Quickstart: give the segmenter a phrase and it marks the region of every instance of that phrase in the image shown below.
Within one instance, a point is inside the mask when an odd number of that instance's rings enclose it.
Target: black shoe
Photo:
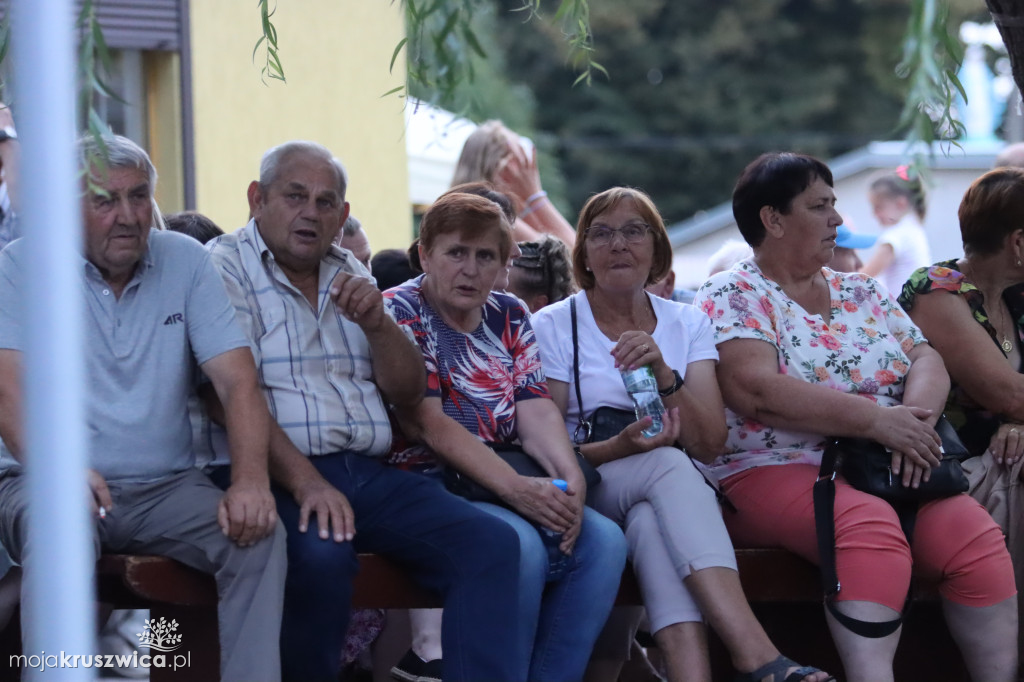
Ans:
[[[390,673],[392,678],[401,682],[441,682],[442,660],[436,659],[429,661],[424,661],[410,649],[403,657],[399,663],[391,669]]]

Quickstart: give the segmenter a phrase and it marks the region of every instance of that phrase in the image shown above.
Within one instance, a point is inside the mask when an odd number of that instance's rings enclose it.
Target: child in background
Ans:
[[[869,187],[869,198],[874,214],[883,228],[875,252],[861,271],[879,280],[891,293],[898,294],[913,271],[932,262],[926,235],[922,224],[925,216],[926,206],[925,192],[919,177],[911,177],[906,166],[900,166],[893,172],[888,172],[876,178]]]
[[[545,306],[559,301],[574,293],[576,289],[573,279],[571,256],[566,245],[557,238],[546,235],[537,241],[519,243],[522,255],[513,261],[513,267],[510,272],[508,290],[526,303],[531,313],[535,312]]]

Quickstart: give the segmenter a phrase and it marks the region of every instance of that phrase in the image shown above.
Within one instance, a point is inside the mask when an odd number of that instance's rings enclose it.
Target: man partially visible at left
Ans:
[[[278,644],[285,570],[284,536],[270,491],[267,467],[269,417],[247,340],[238,328],[222,282],[201,245],[186,236],[154,228],[156,171],[146,153],[129,139],[114,135],[103,140],[109,157],[105,168],[87,167],[93,182],[83,195],[84,251],[81,274],[86,308],[84,330],[89,395],[87,407],[89,467],[88,476],[95,551],[156,554],[170,557],[217,577],[222,680],[231,681],[277,680],[281,677]],[[25,244],[17,240],[0,254],[0,514],[0,541],[27,573],[33,570],[32,538],[27,535],[21,376],[24,326],[19,311],[24,283]],[[225,493],[195,468],[186,402],[193,389],[196,363],[203,370],[224,406],[233,478]],[[84,137],[79,146],[84,165],[97,157],[97,141]]]

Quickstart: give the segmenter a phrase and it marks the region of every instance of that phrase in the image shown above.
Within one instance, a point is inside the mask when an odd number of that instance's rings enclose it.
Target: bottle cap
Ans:
[[[555,486],[564,492],[567,490],[568,486],[567,481],[560,479],[554,479],[552,482]]]

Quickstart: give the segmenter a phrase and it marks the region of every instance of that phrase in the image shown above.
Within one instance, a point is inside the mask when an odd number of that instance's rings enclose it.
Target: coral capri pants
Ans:
[[[951,602],[971,607],[984,607],[1000,603],[1016,594],[1012,564],[1000,529],[979,502],[964,494],[923,504],[918,512],[912,546],[908,546],[894,509],[882,499],[857,490],[837,476],[835,504],[836,570],[842,587],[837,599],[867,601],[902,610],[912,574],[938,582],[941,596]],[[819,560],[815,530],[812,490],[819,468],[805,463],[755,467],[724,478],[721,487],[738,511],[722,513],[729,531],[737,547],[783,547],[817,564]]]

